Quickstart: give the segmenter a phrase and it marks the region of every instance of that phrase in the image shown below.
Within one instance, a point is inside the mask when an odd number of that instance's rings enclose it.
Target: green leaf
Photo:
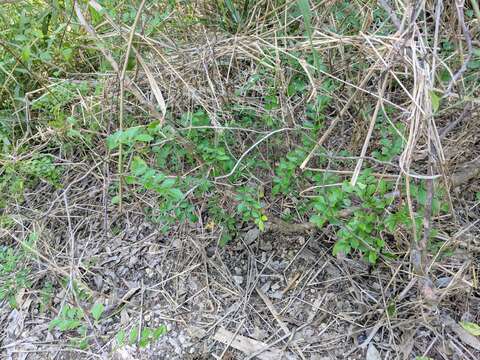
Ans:
[[[432,109],[435,114],[439,109],[440,107],[440,102],[441,98],[433,91],[430,91],[431,100],[432,104]]]
[[[41,55],[39,56],[42,61],[48,62],[52,61],[52,57],[50,53],[51,52],[45,51],[39,54]]]
[[[138,134],[140,135],[136,135],[134,139],[136,140],[134,141],[144,142],[148,142],[153,140],[154,139],[151,135],[147,134]]]
[[[257,223],[259,230],[263,232],[265,229],[265,225],[263,221],[259,220]]]
[[[125,344],[125,340],[126,334],[125,330],[121,329],[117,334],[116,337],[116,341],[119,347],[121,347]]]
[[[21,57],[22,61],[26,62],[30,59],[31,55],[31,51],[30,47],[26,47],[22,49]]]
[[[71,60],[73,54],[73,50],[70,48],[64,48],[66,49],[62,49],[62,55],[65,61],[67,61]]]
[[[176,201],[179,201],[183,199],[184,197],[184,195],[181,190],[180,190],[176,188],[173,188],[168,190],[168,194]]]
[[[129,336],[129,344],[132,345],[136,343],[137,342],[138,334],[138,327],[135,327],[131,329]]]
[[[153,340],[157,341],[161,336],[167,333],[167,327],[164,325],[160,325],[158,328],[154,329],[153,334],[152,333]]]
[[[226,246],[232,239],[232,237],[230,233],[226,230],[224,230],[221,235],[221,236],[219,240],[219,246],[222,247]]]
[[[318,227],[320,228],[324,225],[326,221],[325,217],[321,216],[317,214],[310,217],[309,221],[314,224]]]
[[[311,39],[313,33],[313,29],[311,23],[312,16],[312,12],[310,8],[309,1],[307,0],[297,0],[297,4],[302,14],[302,15],[307,33],[309,38]]]
[[[141,348],[145,347],[149,344],[151,335],[152,335],[152,331],[150,328],[146,327],[142,329],[142,330],[139,343],[139,347]]]
[[[131,170],[134,174],[136,176],[140,176],[144,174],[148,169],[148,166],[145,161],[138,156],[135,156],[132,161],[131,166]]]
[[[333,255],[335,256],[340,253],[342,253],[346,255],[350,253],[351,247],[344,241],[340,240],[335,243],[333,250]]]
[[[460,325],[468,332],[472,335],[476,336],[480,336],[480,327],[478,324],[470,322],[461,322]]]
[[[103,304],[99,302],[95,304],[94,305],[91,310],[92,317],[93,317],[95,321],[98,321],[101,317],[103,313],[105,308]]]
[[[235,7],[232,1],[233,0],[225,0],[225,3],[236,25],[239,25],[241,21],[241,18],[239,13]]]
[[[165,189],[170,188],[174,186],[176,182],[176,179],[174,178],[166,178],[168,179],[164,180],[160,187],[167,188]]]
[[[107,146],[109,150],[113,150],[114,149],[120,145],[121,141],[120,141],[123,134],[121,131],[118,131],[108,136],[106,140]]]

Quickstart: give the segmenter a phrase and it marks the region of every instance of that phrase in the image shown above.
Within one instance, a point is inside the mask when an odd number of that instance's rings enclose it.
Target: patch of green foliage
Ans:
[[[59,313],[49,324],[49,329],[58,331],[68,338],[73,347],[83,349],[87,349],[90,345],[96,335],[92,330],[91,325],[98,326],[102,321],[106,320],[105,315],[105,305],[101,302],[97,301],[87,310],[83,310],[83,308],[78,306],[73,306],[67,303],[63,305]],[[161,325],[155,328],[147,327],[143,327],[140,333],[138,327],[133,327],[130,332],[127,339],[125,330],[120,330],[115,337],[119,348],[127,344],[132,345],[137,344],[141,348],[145,347],[152,342],[158,341],[160,337],[166,333],[167,329],[165,325]]]
[[[265,230],[265,223],[268,219],[264,212],[263,206],[260,199],[264,196],[261,192],[251,187],[244,187],[237,190],[238,194],[236,198],[238,201],[237,210],[241,217],[243,221],[248,222],[250,221],[257,225],[260,230],[263,231]]]
[[[33,188],[40,182],[44,182],[56,187],[60,187],[61,168],[55,164],[52,157],[48,154],[39,154],[30,159],[17,161],[6,161],[0,174],[0,190],[5,196],[0,197],[0,207],[5,207],[10,200],[22,200],[25,190],[29,188]]]
[[[16,307],[16,295],[23,289],[29,288],[31,284],[29,277],[31,271],[29,267],[24,267],[25,253],[20,249],[15,249],[11,247],[4,246],[0,246],[0,301],[6,299],[11,307]]]
[[[128,334],[124,329],[120,330],[116,336],[117,347],[120,348],[126,345],[133,345],[137,344],[141,349],[147,346],[151,343],[158,341],[160,337],[167,333],[167,328],[165,325],[161,325],[158,327],[153,328],[151,327],[142,327],[141,329],[137,326],[133,327]]]
[[[349,254],[355,252],[365,256],[370,263],[375,263],[384,250],[387,236],[394,235],[398,229],[403,228],[413,231],[412,220],[406,204],[392,206],[396,197],[392,194],[394,183],[383,179],[378,179],[372,175],[372,170],[364,170],[354,187],[348,181],[344,181],[341,187],[329,187],[323,188],[321,194],[312,203],[315,213],[311,216],[310,221],[320,227],[328,223],[335,226],[337,239],[333,251],[334,256],[339,253]],[[417,205],[417,210],[415,214],[416,229],[420,232],[424,209],[426,205],[426,189],[421,185],[412,184],[411,189],[411,194]],[[442,191],[437,191],[432,201],[432,212],[434,216],[442,212],[448,211],[448,204],[442,201]]]

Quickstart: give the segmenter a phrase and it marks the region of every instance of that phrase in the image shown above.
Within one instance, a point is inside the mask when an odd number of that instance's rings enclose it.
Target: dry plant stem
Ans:
[[[473,49],[471,35],[469,30],[465,23],[464,14],[464,10],[465,0],[455,0],[455,4],[457,12],[457,16],[460,27],[461,26],[467,47],[468,52],[459,70],[455,73],[450,82],[445,92],[444,96],[449,96],[451,92],[453,86],[467,69],[467,66],[471,59],[473,53]]]
[[[281,328],[285,333],[286,334],[291,334],[290,330],[288,328],[284,322],[281,319],[274,306],[268,297],[264,294],[262,290],[257,286],[255,289],[258,294],[264,302],[270,311]],[[305,360],[306,360],[305,356],[297,344],[292,345],[298,353],[301,358]]]
[[[223,359],[226,353],[231,346],[233,342],[243,326],[244,322],[245,322],[246,318],[244,318],[237,327],[237,328],[235,332],[229,341],[226,345],[219,358],[219,359]]]
[[[217,181],[221,179],[227,178],[234,174],[241,162],[246,156],[247,155],[262,142],[269,138],[271,136],[277,133],[287,131],[292,131],[296,129],[290,128],[282,128],[273,131],[269,133],[256,142],[240,156],[236,163],[232,169],[228,174],[216,177],[215,180]]]
[[[385,74],[385,78],[383,81],[375,109],[370,122],[366,138],[363,145],[360,156],[359,160],[357,162],[351,181],[351,186],[355,186],[362,167],[364,158],[366,154],[370,141],[378,114],[379,111],[382,106],[383,97],[389,77]]]
[[[141,2],[131,29],[127,46],[127,48],[123,65],[119,78],[120,91],[119,98],[119,131],[123,131],[124,105],[125,79],[126,72],[128,64],[129,57],[131,50],[136,27],[140,18],[143,8],[145,4],[146,0],[142,0]],[[122,209],[122,205],[123,169],[123,145],[119,144],[118,163],[119,183],[118,188],[119,204],[120,212]]]
[[[302,163],[300,169],[303,171],[314,154],[317,150],[325,141],[341,119],[348,110],[351,104],[358,93],[358,88],[363,88],[367,83],[370,79],[376,69],[376,67],[380,60],[376,60],[378,61],[372,66],[367,74],[359,86],[355,90],[353,95],[349,99],[342,109],[339,114],[323,134],[310,152]]]
[[[480,8],[478,4],[477,0],[470,0],[472,7],[479,23],[480,23]]]

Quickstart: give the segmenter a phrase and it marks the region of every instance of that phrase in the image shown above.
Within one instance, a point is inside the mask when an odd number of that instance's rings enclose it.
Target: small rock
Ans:
[[[270,294],[270,297],[274,299],[278,299],[278,300],[282,299],[284,294],[283,293],[283,292],[279,290],[277,291],[276,291]]]
[[[256,227],[251,229],[245,233],[244,238],[245,243],[248,245],[252,244],[254,241],[258,239],[260,234],[260,230]]]
[[[206,331],[203,329],[198,327],[192,326],[189,328],[188,329],[189,334],[190,332],[191,337],[198,338],[202,338],[204,335],[205,337]]]
[[[444,288],[448,286],[452,279],[452,277],[440,277],[435,281],[435,285],[439,288]]]
[[[312,328],[308,327],[304,329],[303,332],[304,337],[308,338],[313,337],[315,332],[314,331]]]
[[[137,256],[132,256],[129,260],[129,267],[133,267],[134,265],[138,263],[139,260]]]
[[[102,290],[103,286],[103,279],[101,275],[96,274],[93,279],[97,290],[100,291]]]
[[[174,349],[175,353],[180,354],[178,355],[182,354],[182,349],[179,343],[175,338],[169,336],[168,341],[172,346]]]
[[[264,251],[269,252],[273,250],[273,246],[271,242],[262,242],[260,246],[260,249]]]
[[[150,268],[146,268],[145,270],[148,278],[152,278],[153,277],[155,273],[154,270],[153,270]]]
[[[267,281],[264,285],[261,286],[261,290],[265,293],[267,293],[271,286],[271,281]]]
[[[242,284],[244,279],[243,276],[235,275],[231,277],[233,278],[233,279],[237,285],[241,285]]]

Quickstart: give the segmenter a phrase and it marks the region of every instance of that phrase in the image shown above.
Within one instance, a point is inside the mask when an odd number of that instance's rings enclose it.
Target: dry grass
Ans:
[[[246,359],[254,358],[331,359],[372,357],[377,350],[384,359],[411,359],[422,355],[437,359],[477,359],[480,355],[480,340],[467,334],[457,325],[460,320],[480,323],[480,299],[478,290],[479,218],[479,140],[478,83],[466,66],[478,44],[480,18],[464,16],[468,4],[462,1],[379,1],[388,15],[383,26],[374,26],[379,9],[366,1],[353,1],[351,6],[360,14],[359,30],[340,35],[344,20],[331,10],[337,1],[318,1],[311,9],[311,36],[287,35],[289,26],[303,27],[302,14],[286,18],[297,2],[264,0],[251,3],[249,14],[237,31],[230,33],[215,25],[219,12],[213,0],[178,6],[168,19],[170,30],[151,38],[142,32],[141,4],[134,29],[106,15],[101,26],[93,27],[83,5],[75,4],[75,19],[113,70],[95,77],[94,81],[105,83],[103,94],[80,96],[69,105],[72,113],[94,117],[100,126],[92,132],[93,142],[64,151],[58,143],[63,134],[42,123],[34,134],[26,133],[21,143],[32,145],[31,154],[45,147],[58,148],[56,162],[65,169],[62,190],[41,182],[22,202],[10,204],[6,210],[16,225],[1,230],[1,243],[25,245],[33,258],[32,287],[17,295],[19,308],[12,311],[4,304],[0,313],[6,331],[0,338],[5,355],[19,358],[105,358],[111,355],[119,359],[190,358]],[[122,180],[132,159],[127,151],[111,152],[105,147],[105,137],[126,126],[125,117],[143,126],[157,120],[172,132],[171,138],[195,159],[196,149],[186,134],[195,127],[181,125],[177,119],[183,114],[201,107],[208,115],[219,139],[227,131],[234,140],[228,150],[236,162],[231,171],[210,178],[220,206],[227,211],[235,202],[236,183],[228,181],[241,170],[246,174],[237,182],[262,184],[267,190],[265,200],[270,219],[266,232],[252,243],[245,228],[225,249],[217,246],[222,230],[205,215],[209,198],[196,198],[195,185],[187,192],[199,221],[174,224],[164,233],[144,213],[159,205],[155,194],[130,192]],[[335,98],[327,110],[325,125],[297,172],[332,172],[355,184],[362,169],[370,166],[378,177],[397,179],[396,198],[407,203],[413,220],[417,206],[409,187],[420,180],[426,182],[426,209],[421,229],[398,229],[386,245],[395,258],[381,257],[373,268],[360,258],[331,255],[331,244],[336,240],[331,224],[316,230],[295,207],[300,200],[287,195],[280,200],[269,196],[273,171],[243,166],[252,153],[263,159],[278,159],[302,142],[307,104],[319,94]],[[65,303],[87,306],[77,287],[106,303],[107,322],[91,326],[94,340],[88,350],[73,349],[65,344],[65,334],[48,331],[48,323]],[[381,136],[374,127],[378,113],[392,107],[390,122],[405,125],[405,145],[400,156],[389,163],[373,161],[369,154],[378,147]],[[122,329],[150,326],[166,322],[172,333],[146,350],[115,349],[115,335]],[[236,124],[239,109],[254,112],[259,119],[273,113],[281,124],[274,130],[265,123],[252,123],[250,127]],[[59,289],[44,312],[39,313],[40,285],[49,280]],[[433,196],[442,186],[451,210],[437,218],[431,215]],[[292,79],[300,73],[307,78],[307,89],[293,97],[286,94]],[[138,61],[135,70],[127,72],[128,56],[119,61],[111,52],[114,46],[121,46]],[[201,160],[193,166],[185,162],[174,175],[183,178],[206,166]],[[281,106],[271,111],[265,110],[264,101],[275,86]],[[131,197],[120,206],[111,203],[112,189],[117,186]],[[247,351],[234,342],[236,334],[260,342]],[[439,52],[444,39],[458,44],[447,58]],[[324,66],[317,70],[308,60],[313,51],[322,57]],[[264,71],[272,75],[271,81],[260,80],[250,86],[252,77]],[[293,214],[293,225],[277,219],[288,208]],[[433,231],[443,245],[432,250],[428,243]],[[330,78],[338,86],[331,94],[322,86]],[[317,187],[306,183],[299,196],[307,196]],[[33,248],[25,240],[32,231],[39,237]],[[212,19],[213,24],[187,23],[192,18]],[[335,162],[347,148],[354,155],[342,162]],[[451,74],[451,82],[440,80],[440,71]],[[154,12],[156,5],[147,3],[144,12]],[[36,111],[25,109],[29,119],[35,120]],[[100,11],[101,4],[89,0],[89,5]],[[67,81],[84,79],[73,74]],[[177,338],[187,338],[185,347]],[[44,87],[32,99],[47,91]]]

